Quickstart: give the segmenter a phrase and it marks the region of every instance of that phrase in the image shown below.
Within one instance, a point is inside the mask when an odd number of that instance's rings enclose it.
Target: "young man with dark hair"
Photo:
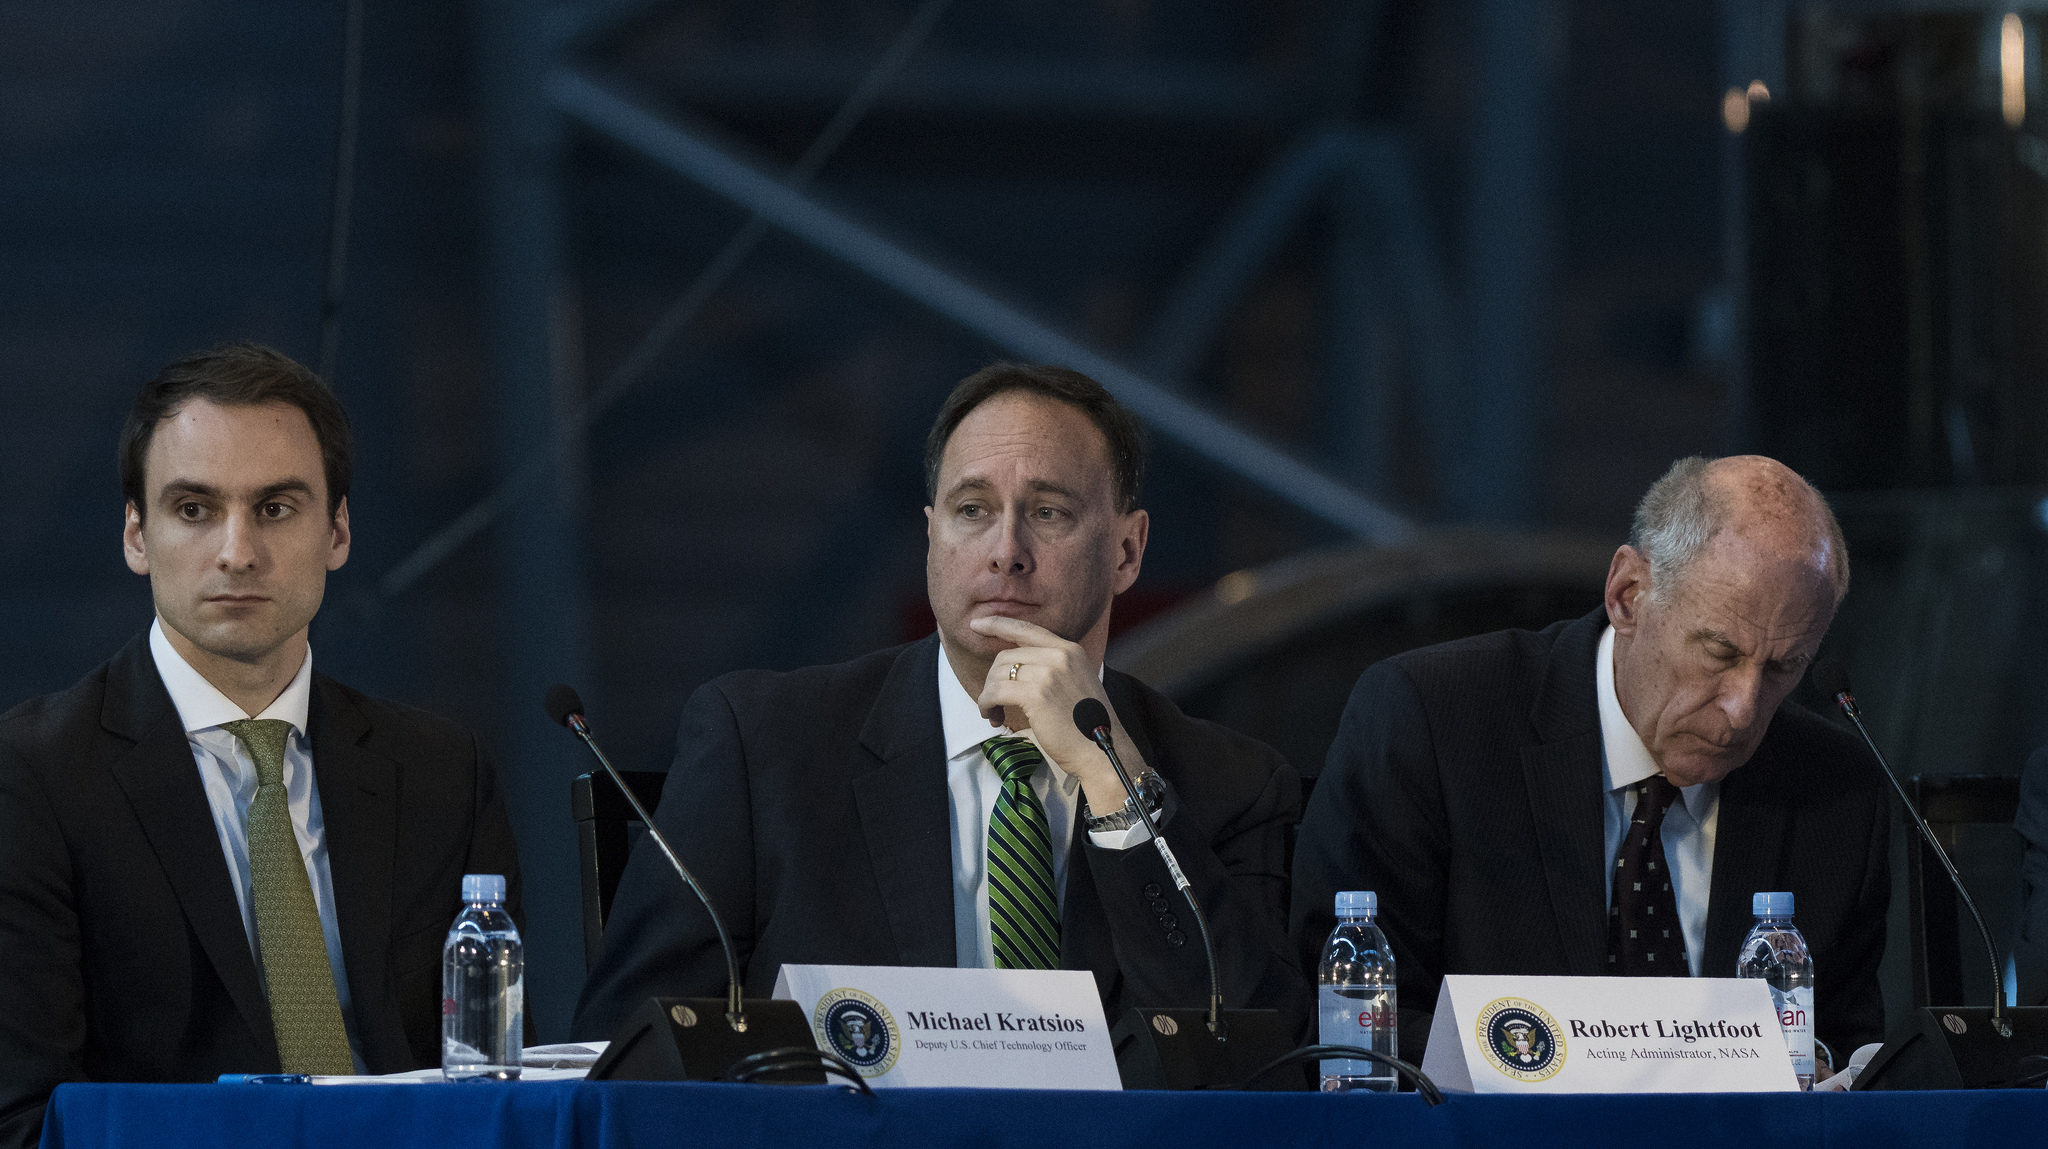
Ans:
[[[469,732],[424,712],[366,696],[314,672],[308,634],[329,572],[345,563],[351,543],[349,422],[339,403],[311,372],[269,348],[237,343],[173,363],[141,389],[121,437],[121,478],[127,499],[123,549],[130,569],[149,578],[157,617],[147,631],[69,690],[29,701],[0,717],[0,1147],[35,1145],[50,1091],[64,1081],[209,1082],[222,1072],[388,1073],[438,1062],[441,947],[467,872],[504,873],[517,914],[518,866],[494,771]]]
[[[1129,1006],[1203,1005],[1209,984],[1200,937],[1102,750],[1077,731],[1071,713],[1084,697],[1108,706],[1122,762],[1151,779],[1144,788],[1210,920],[1228,1006],[1280,1007],[1297,1025],[1307,1020],[1307,985],[1286,951],[1284,835],[1299,813],[1299,778],[1275,750],[1182,712],[1142,682],[1103,666],[1112,601],[1137,579],[1150,527],[1138,499],[1144,452],[1135,422],[1098,384],[1070,370],[1001,364],[965,379],[944,404],[928,441],[928,591],[939,633],[836,666],[727,675],[700,688],[684,708],[676,760],[655,818],[719,907],[734,940],[749,993],[767,995],[783,963],[1089,969],[1112,1018]],[[574,1032],[601,1039],[646,997],[719,995],[727,974],[711,922],[657,853],[639,849],[623,874],[600,957],[583,992]]]

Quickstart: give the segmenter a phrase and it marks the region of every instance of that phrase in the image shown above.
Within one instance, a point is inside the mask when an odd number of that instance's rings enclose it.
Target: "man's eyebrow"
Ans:
[[[185,479],[174,479],[166,483],[160,493],[160,499],[167,500],[180,496],[196,496],[214,499],[226,498],[224,494],[218,487],[197,480]],[[261,501],[288,493],[302,494],[310,498],[314,490],[308,480],[292,477],[269,484],[256,492],[255,501]]]
[[[967,477],[959,481],[945,493],[947,499],[953,498],[965,491],[973,490],[978,491],[991,489],[993,485],[990,480],[980,477]]]
[[[1742,648],[1723,632],[1707,628],[1701,628],[1693,632],[1692,636],[1694,640],[1706,643],[1718,643],[1739,651]]]
[[[1035,492],[1056,494],[1072,499],[1081,499],[1079,493],[1067,487],[1045,480],[1033,480],[1028,483],[1028,487]]]
[[[292,477],[270,484],[257,492],[256,501],[261,501],[286,493],[302,494],[310,498],[313,493],[313,488],[308,480]]]

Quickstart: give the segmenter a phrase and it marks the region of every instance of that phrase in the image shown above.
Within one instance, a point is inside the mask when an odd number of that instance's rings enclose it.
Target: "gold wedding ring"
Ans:
[[[1009,680],[1013,681],[1017,680],[1022,667],[1022,663],[1013,663],[1013,664],[1008,676]]]

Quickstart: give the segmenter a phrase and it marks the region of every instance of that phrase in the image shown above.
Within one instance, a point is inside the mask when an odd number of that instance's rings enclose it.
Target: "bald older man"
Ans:
[[[1849,564],[1840,530],[1821,495],[1779,462],[1753,457],[1681,460],[1643,496],[1629,541],[1612,558],[1602,610],[1537,631],[1504,631],[1405,653],[1370,667],[1356,685],[1301,826],[1294,868],[1293,929],[1306,961],[1331,927],[1334,891],[1375,889],[1399,974],[1402,1056],[1418,1060],[1444,974],[1734,976],[1754,892],[1790,890],[1815,962],[1817,1036],[1841,1056],[1884,1032],[1877,972],[1885,941],[1889,812],[1881,780],[1845,730],[1785,700],[1810,665],[1849,583]],[[1669,880],[1614,882],[1618,868]]]

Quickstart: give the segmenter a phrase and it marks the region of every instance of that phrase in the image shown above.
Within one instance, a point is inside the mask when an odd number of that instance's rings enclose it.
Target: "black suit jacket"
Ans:
[[[953,967],[956,961],[946,758],[936,683],[941,646],[935,637],[844,663],[781,674],[753,671],[727,675],[697,690],[684,708],[677,757],[654,817],[725,917],[750,995],[768,996],[784,962]],[[1285,831],[1299,816],[1298,776],[1277,752],[1247,737],[1184,715],[1164,697],[1113,669],[1103,679],[1115,712],[1150,766],[1173,786],[1178,808],[1163,831],[1210,917],[1228,1004],[1284,1007],[1293,1021],[1306,1019],[1306,987],[1289,954],[1284,927]],[[1093,972],[1111,1018],[1129,1005],[1206,1005],[1209,983],[1199,938],[1155,849],[1104,850],[1076,833],[1063,896],[1061,966]],[[650,995],[722,996],[727,974],[710,920],[656,850],[643,841],[627,865],[606,929],[604,950],[583,991],[574,1031],[585,1039],[605,1038],[630,1009]]]
[[[1300,951],[1310,963],[1333,922],[1332,894],[1344,889],[1375,889],[1397,966],[1404,1057],[1419,1051],[1445,973],[1604,976],[1607,936],[1602,803],[1605,779],[1593,660],[1606,619],[1602,611],[1537,632],[1505,631],[1409,652],[1369,667],[1355,687],[1300,829],[1292,917]],[[1734,977],[1740,942],[1754,923],[1750,900],[1756,891],[1790,890],[1816,966],[1816,1031],[1840,1057],[1883,1034],[1883,1005],[1876,973],[1885,943],[1890,813],[1882,779],[1851,734],[1789,702],[1780,708],[1753,758],[1722,781],[1702,968],[1706,976]]]
[[[35,1145],[49,1091],[64,1081],[196,1082],[227,1072],[277,1072],[279,1064],[267,1001],[193,754],[144,636],[67,691],[29,701],[0,717],[0,1146]],[[516,855],[494,772],[469,732],[424,712],[368,697],[316,673],[312,682],[308,724],[351,1004],[352,1029],[369,1073],[387,1073],[439,1064],[440,949],[460,905],[460,877],[467,872],[504,873],[515,916],[520,892]]]
[[[2029,1006],[2048,1004],[2048,746],[2033,751],[2022,773],[2020,802],[2014,824],[2024,843],[2021,864],[2021,920],[2014,947],[2017,982],[2018,1005]]]

